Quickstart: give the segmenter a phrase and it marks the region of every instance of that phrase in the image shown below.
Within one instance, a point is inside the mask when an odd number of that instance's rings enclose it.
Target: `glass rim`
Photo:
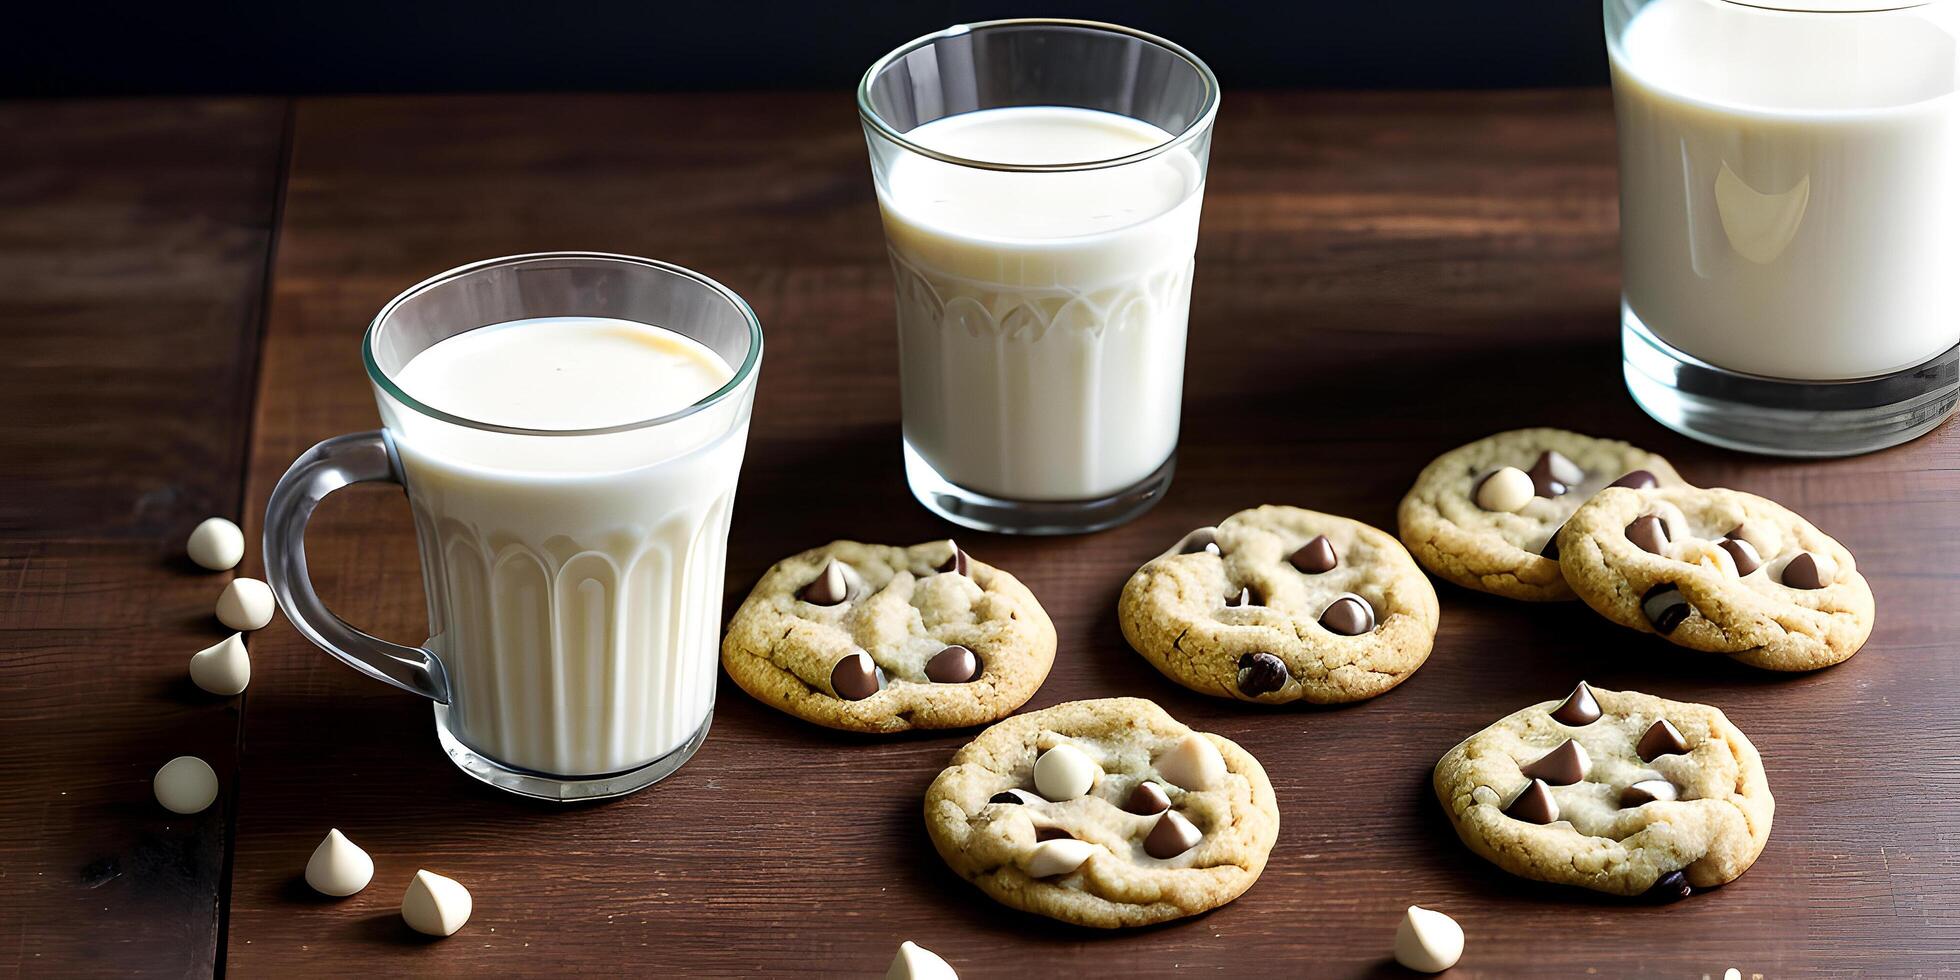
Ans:
[[[1777,12],[1798,13],[1875,13],[1930,5],[1937,0],[1726,0],[1734,4]]]
[[[1009,18],[954,25],[919,37],[896,48],[874,61],[861,78],[857,91],[857,104],[861,119],[880,136],[913,153],[948,164],[992,171],[1030,173],[1055,173],[1105,169],[1142,161],[1187,144],[1209,129],[1216,116],[1220,99],[1220,86],[1214,73],[1202,59],[1182,46],[1154,34],[1114,24],[1090,20],[1057,18]],[[1017,164],[974,159],[941,152],[911,141],[887,122],[869,102],[872,82],[896,61],[939,40],[987,30],[1011,27],[1047,27],[1083,29],[1128,37],[1159,47],[1184,61],[1197,72],[1205,88],[1204,100],[1199,114],[1178,133],[1162,143],[1131,154],[1098,160],[1052,164]]]
[[[1797,106],[1771,106],[1695,94],[1658,82],[1650,72],[1636,65],[1623,42],[1634,19],[1652,0],[1602,0],[1605,19],[1605,36],[1613,87],[1618,88],[1621,73],[1653,90],[1705,110],[1729,113],[1758,120],[1784,121],[1796,118],[1819,119],[1834,123],[1872,117],[1888,118],[1927,111],[1943,102],[1960,101],[1960,86],[1921,99],[1884,105],[1816,108]],[[1783,15],[1802,18],[1821,17],[1840,17],[1850,14],[1904,16],[1917,9],[1960,0],[1893,0],[1904,5],[1858,11],[1793,10],[1773,7],[1751,0],[1721,0],[1726,3],[1772,16]],[[1614,14],[1630,11],[1624,22],[1615,22]]]
[[[429,418],[472,429],[519,436],[570,437],[608,435],[650,428],[684,419],[722,402],[753,379],[761,357],[764,340],[759,318],[743,298],[721,283],[699,272],[668,262],[624,254],[587,251],[556,251],[517,254],[477,261],[442,272],[406,289],[383,306],[363,333],[361,357],[370,380],[395,401]],[[725,299],[743,316],[751,342],[747,355],[725,384],[685,407],[660,416],[606,427],[571,429],[542,429],[505,425],[466,418],[430,406],[405,392],[379,364],[374,353],[375,337],[401,304],[438,286],[491,269],[548,260],[597,260],[601,262],[650,268],[694,281]]]

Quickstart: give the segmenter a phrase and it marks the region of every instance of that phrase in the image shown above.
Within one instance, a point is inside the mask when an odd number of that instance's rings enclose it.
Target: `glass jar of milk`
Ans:
[[[1210,132],[1218,101],[1217,80],[1199,59],[1167,41],[1129,29],[1080,21],[1010,20],[957,27],[907,44],[871,66],[858,94],[896,284],[905,461],[910,489],[929,509],[961,525],[999,532],[1072,534],[1123,523],[1156,503],[1170,483],[1178,434],[1189,301]]]
[[[1780,455],[1833,457],[1906,442],[1938,425],[1960,402],[1960,0],[1605,0],[1605,22],[1619,130],[1625,374],[1631,394],[1656,420],[1709,443]]]

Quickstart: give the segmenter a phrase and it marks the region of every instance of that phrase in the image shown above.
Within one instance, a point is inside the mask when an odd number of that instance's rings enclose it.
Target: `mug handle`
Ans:
[[[446,705],[450,689],[442,663],[430,650],[388,642],[358,630],[330,611],[314,590],[305,559],[304,532],[312,512],[330,492],[358,482],[404,483],[393,445],[383,430],[337,436],[319,443],[298,458],[280,480],[269,498],[264,528],[263,551],[270,586],[286,618],[312,643],[365,675]]]

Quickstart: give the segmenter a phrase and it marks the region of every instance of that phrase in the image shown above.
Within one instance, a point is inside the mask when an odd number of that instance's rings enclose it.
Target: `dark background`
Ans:
[[[957,23],[1014,16],[1057,16],[1113,21],[1170,37],[1207,59],[1226,87],[1457,88],[1584,85],[1605,81],[1600,4],[1595,0],[1300,0],[1286,3],[1110,2],[1020,3],[879,0],[861,3],[604,0],[600,2],[401,0],[391,3],[272,0],[251,4],[95,3],[57,0],[18,7],[0,25],[0,95],[33,96],[210,93],[306,93],[851,88],[870,61],[906,40]]]

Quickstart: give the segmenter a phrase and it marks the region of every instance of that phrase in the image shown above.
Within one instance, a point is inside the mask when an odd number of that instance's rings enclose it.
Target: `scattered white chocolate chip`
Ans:
[[[373,873],[373,861],[369,854],[352,842],[337,829],[331,829],[312,854],[306,866],[305,879],[308,885],[322,894],[335,897],[345,897],[359,892],[370,883]]]
[[[226,639],[193,655],[189,663],[189,676],[198,687],[212,694],[227,696],[239,694],[247,687],[250,677],[250,661],[241,633],[235,633]]]
[[[1460,926],[1447,914],[1411,905],[1396,932],[1393,949],[1395,961],[1417,972],[1436,973],[1452,968],[1461,957],[1465,937]]]
[[[1201,791],[1210,788],[1223,779],[1226,771],[1224,760],[1215,746],[1201,734],[1194,732],[1188,734],[1174,746],[1153,760],[1153,764],[1161,776],[1172,784],[1185,789]]]
[[[401,914],[405,922],[416,931],[430,936],[445,937],[457,932],[469,919],[473,905],[471,896],[467,889],[455,880],[424,870],[418,870],[409,885],[402,901]]]
[[[1516,513],[1535,497],[1535,486],[1530,476],[1516,467],[1505,466],[1485,476],[1475,488],[1474,501],[1481,508],[1488,511]]]
[[[226,518],[214,517],[202,522],[192,531],[185,550],[193,562],[208,570],[223,571],[235,567],[244,555],[244,535],[236,524]]]
[[[1728,968],[1723,975],[1723,980],[1741,980],[1741,971],[1737,968]]]
[[[181,756],[172,759],[159,769],[153,780],[153,790],[159,803],[172,812],[185,815],[198,813],[208,808],[216,799],[219,788],[217,776],[211,766],[200,758],[193,756]]]
[[[266,583],[256,579],[241,577],[232,580],[218,599],[216,607],[217,618],[225,625],[233,630],[250,631],[260,629],[270,622],[276,605],[272,592]]]
[[[1043,878],[1071,873],[1085,863],[1095,852],[1097,846],[1088,842],[1069,838],[1057,838],[1038,843],[1029,855],[1026,864],[1026,872],[1033,878]]]
[[[1034,767],[1034,781],[1039,794],[1050,801],[1065,801],[1088,795],[1101,771],[1100,766],[1079,749],[1071,745],[1061,744],[1047,750],[1038,757]]]
[[[886,973],[886,980],[958,980],[957,974],[942,957],[910,941],[904,941]]]

